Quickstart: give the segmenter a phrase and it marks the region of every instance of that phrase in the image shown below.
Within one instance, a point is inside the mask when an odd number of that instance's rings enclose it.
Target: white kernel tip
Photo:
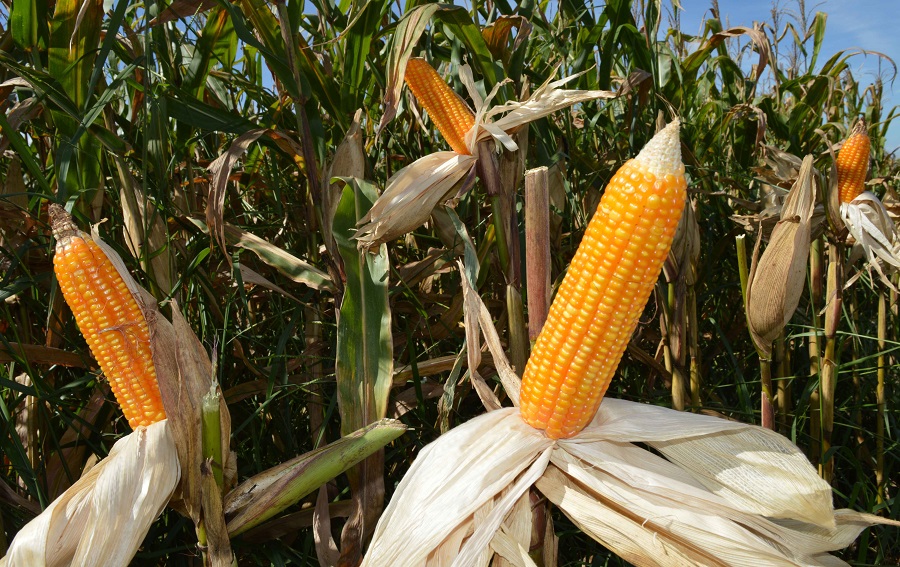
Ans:
[[[647,143],[634,160],[639,163],[649,172],[658,177],[669,175],[683,175],[683,166],[681,156],[680,139],[679,134],[680,120],[676,118],[660,131]]]

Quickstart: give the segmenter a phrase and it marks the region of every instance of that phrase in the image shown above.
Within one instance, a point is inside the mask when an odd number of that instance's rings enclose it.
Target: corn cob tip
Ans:
[[[642,164],[647,171],[658,177],[663,177],[667,175],[678,175],[683,174],[684,168],[681,158],[681,152],[679,132],[680,124],[679,118],[675,118],[671,123],[657,133],[644,147],[634,160]]]
[[[51,203],[48,208],[48,213],[50,218],[52,234],[58,243],[62,243],[74,237],[80,236],[81,232],[75,224],[71,215],[60,205],[55,203]]]
[[[850,135],[867,135],[867,124],[864,118],[860,118],[854,126],[852,130]]]

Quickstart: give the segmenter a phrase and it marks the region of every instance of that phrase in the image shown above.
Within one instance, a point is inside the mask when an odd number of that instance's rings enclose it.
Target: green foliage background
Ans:
[[[367,180],[378,189],[403,165],[446,146],[404,89],[397,116],[379,132],[393,31],[418,2],[308,0],[268,3],[263,0],[158,2],[74,0],[15,0],[0,7],[0,180],[0,425],[0,451],[0,552],[23,524],[78,476],[91,455],[103,456],[127,428],[60,296],[52,271],[46,203],[72,201],[81,225],[106,219],[99,231],[158,299],[176,298],[197,334],[215,355],[231,418],[241,480],[341,436],[335,368],[342,272],[322,246],[327,167],[360,108]],[[830,171],[829,147],[844,139],[858,116],[867,118],[873,147],[871,190],[886,198],[898,188],[899,163],[884,152],[885,132],[899,110],[882,106],[882,79],[863,89],[853,75],[854,52],[822,53],[827,14],[805,12],[747,30],[724,30],[718,19],[708,19],[698,38],[680,30],[677,8],[667,2],[615,0],[596,6],[576,0],[513,3],[499,0],[438,10],[413,52],[428,58],[461,94],[456,68],[468,62],[485,91],[505,78],[500,97],[511,99],[551,77],[584,72],[569,88],[610,89],[635,69],[652,75],[629,95],[557,113],[530,126],[525,167],[549,166],[553,185],[552,278],[558,284],[607,181],[654,134],[657,114],[681,116],[684,156],[702,237],[696,291],[701,404],[687,408],[752,423],[759,422],[760,374],[758,360],[746,329],[733,237],[745,231],[730,216],[762,211],[766,184],[758,176],[765,145],[815,159],[819,171]],[[420,449],[446,429],[484,411],[455,361],[464,346],[461,283],[454,261],[464,250],[438,220],[387,246],[394,371],[387,415],[399,415],[412,429],[385,450],[387,498]],[[824,457],[835,465],[835,504],[899,519],[900,391],[896,365],[889,368],[886,394],[883,499],[874,480],[877,353],[896,354],[900,317],[892,294],[886,347],[875,340],[877,284],[866,275],[844,295],[833,447]],[[817,375],[808,344],[822,324],[807,293],[787,330],[784,382],[793,400],[780,429],[816,460]],[[659,305],[652,299],[608,395],[670,406],[669,374],[660,355]],[[477,285],[505,341],[509,338],[505,275],[497,256],[492,207],[479,183],[454,208],[476,247],[482,269]],[[312,497],[258,531],[231,542],[241,564],[317,565],[313,541],[304,512]],[[255,128],[278,132],[248,145],[225,185],[223,219],[264,244],[230,241],[224,249],[203,230],[212,175],[208,168],[241,135]],[[199,565],[193,525],[168,511],[151,530],[134,564]],[[856,566],[900,563],[900,533],[874,527],[841,556]],[[561,517],[555,516],[561,565],[621,564]],[[338,476],[329,487],[335,507],[351,493],[347,479]],[[278,287],[250,284],[243,266]],[[520,239],[523,219],[521,188],[514,200]],[[494,375],[489,360],[480,370],[490,381]]]

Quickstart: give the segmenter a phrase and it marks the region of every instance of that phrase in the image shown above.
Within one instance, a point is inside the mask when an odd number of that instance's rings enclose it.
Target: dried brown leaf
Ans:
[[[158,16],[154,18],[148,23],[148,27],[158,26],[175,20],[192,16],[209,10],[218,5],[217,0],[175,0]]]
[[[340,558],[340,553],[334,540],[331,531],[331,523],[330,510],[328,498],[328,489],[327,485],[323,485],[319,489],[315,508],[313,513],[312,522],[313,532],[317,557],[321,566],[325,567],[336,565]]]
[[[266,289],[277,292],[298,303],[301,303],[300,300],[279,286],[275,284],[257,272],[248,267],[244,264],[240,264],[241,277],[244,283],[247,284],[257,285]]]
[[[234,140],[228,150],[212,162],[208,168],[211,177],[210,184],[210,192],[207,204],[206,217],[210,232],[216,242],[227,258],[224,230],[224,204],[227,185],[232,168],[241,156],[246,152],[250,145],[268,131],[263,127],[246,132]]]

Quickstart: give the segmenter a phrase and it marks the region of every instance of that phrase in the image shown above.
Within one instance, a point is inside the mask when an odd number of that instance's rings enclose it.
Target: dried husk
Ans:
[[[177,452],[182,481],[174,498],[173,507],[183,512],[198,525],[201,517],[201,476],[202,450],[201,411],[203,397],[208,393],[213,382],[212,366],[206,351],[182,315],[176,302],[172,301],[172,320],[171,324],[161,313],[154,298],[134,280],[115,251],[102,241],[95,227],[92,231],[93,239],[111,260],[141,308],[149,326],[151,348],[161,396],[168,418],[169,427]],[[219,389],[222,448],[226,448],[223,455],[223,467],[226,487],[233,486],[236,479],[236,461],[228,450],[231,432],[230,414]]]
[[[151,347],[159,381],[161,396],[169,417],[183,472],[183,479],[173,507],[183,512],[198,525],[201,518],[202,483],[201,466],[203,460],[202,445],[202,399],[210,390],[213,379],[211,362],[205,350],[181,314],[177,304],[172,301],[172,323],[165,319],[157,309],[146,313],[151,335]],[[236,475],[236,464],[227,449],[230,439],[230,415],[220,391],[220,411],[222,447],[225,448],[222,465],[225,472],[226,486],[233,485]]]
[[[163,510],[178,482],[180,473],[175,445],[167,419],[145,427],[141,427],[116,442],[108,456],[93,467],[40,514],[19,531],[6,555],[0,562],[1,567],[52,567],[68,565],[101,565],[113,567],[128,565],[140,546],[150,526]]]
[[[450,198],[456,191],[457,185],[474,169],[476,157],[443,150],[421,158],[398,172],[388,180],[387,187],[371,209],[358,223],[359,228],[355,236],[363,248],[372,248],[400,237],[420,226],[428,219],[434,207]]]
[[[125,241],[132,255],[143,262],[144,269],[150,273],[159,289],[165,294],[172,292],[173,270],[173,258],[168,246],[168,237],[163,219],[150,207],[147,198],[140,186],[119,157],[115,161],[121,184],[119,194],[122,205]]]
[[[526,519],[519,503],[532,483],[590,536],[636,565],[683,567],[692,564],[723,566],[770,565],[788,566],[846,565],[827,553],[849,545],[865,527],[878,523],[900,525],[894,521],[832,507],[830,489],[798,448],[783,436],[761,427],[615,399],[606,399],[589,427],[571,439],[553,441],[523,423],[516,408],[505,408],[480,416],[450,431],[422,451],[402,481],[379,523],[363,566],[487,565],[496,552],[515,562],[515,547],[506,539],[511,527]],[[650,445],[657,453],[643,449],[642,444]]]
[[[888,211],[876,195],[869,191],[864,191],[849,203],[842,203],[840,207],[840,215],[854,240],[851,256],[851,262],[861,257],[865,258],[867,266],[875,269],[883,283],[889,288],[895,289],[885,270],[889,273],[900,270],[900,235]],[[848,287],[859,277],[859,273],[846,283]]]
[[[780,333],[795,311],[806,283],[805,271],[811,240],[812,219],[815,208],[816,188],[812,165],[812,156],[808,156],[803,160],[797,180],[788,195],[782,208],[781,219],[774,229],[767,247],[760,258],[759,253],[761,238],[757,239],[747,289],[747,317],[751,335],[757,347],[764,356],[771,357],[773,341]]]

